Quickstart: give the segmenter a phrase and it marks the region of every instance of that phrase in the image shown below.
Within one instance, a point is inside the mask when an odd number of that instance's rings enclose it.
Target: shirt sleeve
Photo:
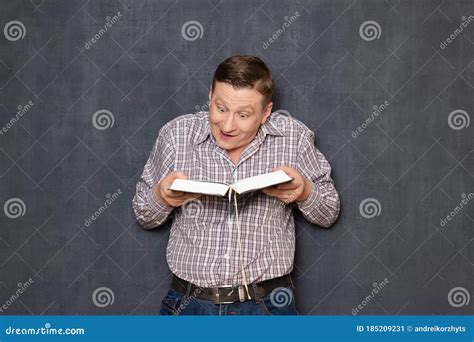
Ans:
[[[314,146],[314,133],[310,132],[303,137],[298,158],[298,171],[304,176],[312,180],[312,189],[310,194],[306,200],[300,202],[296,202],[298,208],[306,219],[312,223],[323,227],[328,228],[335,222],[339,215],[340,209],[340,199],[331,177],[331,168],[328,162],[322,153]]]
[[[174,207],[160,203],[155,197],[153,187],[161,181],[168,173],[173,171],[175,151],[173,140],[168,137],[165,125],[160,131],[158,136],[142,174],[136,185],[136,192],[132,201],[132,205],[137,221],[141,224],[144,229],[150,229],[155,228],[163,224],[174,209]]]

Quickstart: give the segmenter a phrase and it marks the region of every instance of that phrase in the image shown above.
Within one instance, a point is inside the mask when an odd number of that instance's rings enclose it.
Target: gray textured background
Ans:
[[[27,31],[22,39],[8,40],[4,32],[0,37],[0,128],[8,124],[19,107],[32,101],[34,105],[0,137],[0,306],[6,302],[30,278],[35,282],[2,312],[6,314],[157,314],[162,297],[170,282],[165,256],[170,221],[160,229],[146,232],[136,223],[131,207],[134,188],[161,126],[170,119],[205,107],[209,83],[218,62],[234,54],[256,54],[271,67],[278,87],[274,109],[284,109],[316,132],[316,145],[330,161],[342,204],[341,217],[329,231],[307,223],[297,212],[297,251],[294,275],[297,287],[297,305],[302,314],[348,314],[372,292],[374,282],[390,281],[363,309],[359,314],[472,314],[473,275],[474,249],[473,235],[474,205],[470,202],[442,227],[440,221],[474,190],[473,124],[466,123],[474,114],[474,21],[443,49],[439,46],[474,12],[473,1],[183,1],[1,1],[0,28],[14,20],[20,21]],[[93,127],[93,114],[104,108],[114,116],[114,126],[103,130]],[[106,286],[114,293],[114,302],[102,308],[93,303],[93,291]],[[386,102],[390,105],[355,138],[351,133],[370,116],[373,106]],[[365,40],[358,30],[365,21],[375,21],[380,25],[379,39]],[[202,24],[202,37],[187,41],[181,32],[184,24],[192,20]],[[119,188],[122,193],[88,228],[83,223]],[[87,50],[84,46],[119,10],[123,16]],[[451,305],[447,294],[456,287],[464,287],[464,306]],[[359,206],[366,198],[381,204],[372,219]],[[16,219],[6,204],[12,197],[26,204]],[[447,119],[453,111],[464,118],[460,129]],[[280,34],[275,33],[297,11],[300,16]],[[276,34],[276,41],[265,49],[263,43]]]

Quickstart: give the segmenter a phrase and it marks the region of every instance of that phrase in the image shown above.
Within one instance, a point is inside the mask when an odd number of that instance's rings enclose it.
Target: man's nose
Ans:
[[[229,132],[233,131],[234,128],[233,123],[233,115],[231,114],[226,118],[223,128],[226,131],[224,132]]]

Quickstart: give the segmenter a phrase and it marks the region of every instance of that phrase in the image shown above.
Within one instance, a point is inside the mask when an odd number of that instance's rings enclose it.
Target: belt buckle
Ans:
[[[226,285],[224,286],[214,287],[212,288],[213,296],[213,303],[216,304],[227,304],[234,303],[234,301],[220,301],[220,297],[219,290],[221,288],[232,288],[232,290],[234,286],[232,285]]]

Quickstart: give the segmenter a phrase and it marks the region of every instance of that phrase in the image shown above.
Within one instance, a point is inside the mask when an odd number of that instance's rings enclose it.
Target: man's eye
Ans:
[[[225,109],[221,107],[218,107],[218,111],[223,113],[224,111],[225,113]]]
[[[246,119],[248,116],[248,114],[246,113],[241,113],[239,114],[241,118]]]

